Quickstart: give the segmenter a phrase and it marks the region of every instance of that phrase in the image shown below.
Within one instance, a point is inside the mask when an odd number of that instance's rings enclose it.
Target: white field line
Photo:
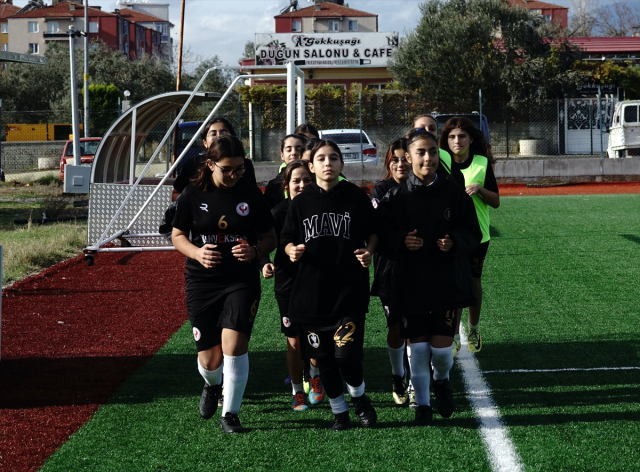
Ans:
[[[488,455],[493,471],[516,472],[524,470],[521,459],[516,451],[514,446],[501,419],[499,411],[491,397],[491,392],[483,377],[477,361],[467,348],[467,336],[464,328],[461,324],[460,333],[462,347],[456,358],[461,369],[468,397],[475,415],[480,422],[480,434],[487,449]]]
[[[595,368],[569,368],[547,369],[522,369],[500,370],[491,370],[481,372],[484,374],[507,373],[531,373],[574,372],[603,371],[640,370],[640,367],[599,367]]]

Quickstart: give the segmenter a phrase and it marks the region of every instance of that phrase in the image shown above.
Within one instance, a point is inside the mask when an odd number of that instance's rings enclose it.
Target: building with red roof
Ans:
[[[9,32],[8,23],[8,17],[12,16],[18,12],[21,8],[12,4],[14,0],[8,0],[6,1],[0,0],[0,51],[8,51],[8,30]]]
[[[510,5],[519,7],[541,15],[544,20],[554,23],[564,28],[568,28],[568,15],[569,9],[566,7],[536,0],[509,0]]]
[[[573,37],[568,39],[572,44],[580,48],[583,53],[583,60],[602,60],[625,61],[636,61],[640,60],[640,37]]]
[[[160,33],[137,24],[134,18],[126,19],[119,14],[102,11],[100,6],[88,7],[88,25],[84,25],[84,5],[73,1],[53,0],[53,5],[47,6],[40,1],[33,1],[9,18],[8,23],[9,34],[8,49],[13,52],[44,55],[49,44],[53,41],[69,42],[66,34],[71,26],[80,31],[87,31],[89,40],[100,40],[113,49],[121,51],[132,60],[146,54],[160,54]]]
[[[276,33],[289,33],[296,32],[307,33],[340,32],[356,31],[365,32],[378,32],[378,15],[351,8],[340,2],[315,2],[314,5],[299,10],[289,11],[274,17]]]

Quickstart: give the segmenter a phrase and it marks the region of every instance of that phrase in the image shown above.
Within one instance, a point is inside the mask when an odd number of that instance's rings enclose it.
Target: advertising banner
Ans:
[[[384,33],[329,32],[308,34],[298,33],[258,33],[255,37],[256,65],[282,65],[292,61],[298,66],[319,67],[344,67],[365,65],[372,66],[386,67],[388,60],[397,49],[399,40],[397,32]]]

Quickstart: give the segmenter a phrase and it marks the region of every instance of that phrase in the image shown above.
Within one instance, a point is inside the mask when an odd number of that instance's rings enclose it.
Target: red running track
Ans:
[[[127,378],[161,348],[187,319],[184,297],[184,257],[176,252],[155,252],[151,253],[97,254],[94,266],[88,267],[81,256],[64,262],[15,284],[4,291],[2,302],[2,357],[0,364],[0,471],[34,471],[95,413]]]

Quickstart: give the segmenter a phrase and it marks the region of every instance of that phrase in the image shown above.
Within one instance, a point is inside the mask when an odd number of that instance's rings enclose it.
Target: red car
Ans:
[[[97,137],[95,138],[80,138],[80,143],[81,165],[86,165],[90,166],[93,162],[95,154],[103,138]],[[60,165],[60,180],[64,182],[64,170],[65,164],[74,165],[73,148],[73,141],[70,140],[66,142],[62,155]]]

